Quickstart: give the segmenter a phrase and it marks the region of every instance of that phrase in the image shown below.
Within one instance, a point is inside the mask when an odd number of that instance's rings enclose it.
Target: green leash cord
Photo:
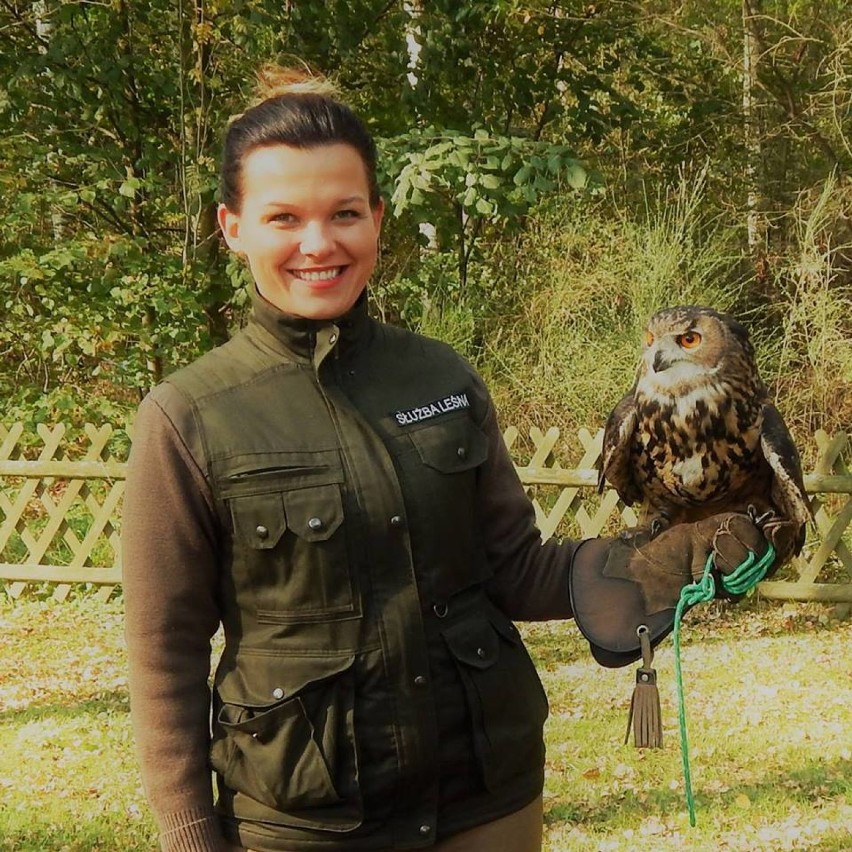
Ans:
[[[714,579],[711,574],[713,554],[707,560],[703,575],[698,582],[684,586],[681,591],[680,598],[676,608],[673,633],[681,747],[686,796],[689,813],[689,820],[692,827],[696,826],[695,807],[691,781],[680,653],[680,630],[681,620],[686,607],[712,600],[715,596],[716,588]],[[737,569],[721,578],[723,588],[731,594],[738,595],[745,593],[763,579],[775,559],[775,551],[770,544],[766,552],[758,559],[752,551],[749,556]]]

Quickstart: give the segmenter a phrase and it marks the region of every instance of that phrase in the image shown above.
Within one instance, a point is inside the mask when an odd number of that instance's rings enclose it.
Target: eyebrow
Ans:
[[[330,206],[339,207],[358,202],[367,204],[368,200],[365,196],[357,195],[346,197],[336,201]],[[264,205],[266,209],[277,208],[290,208],[298,206],[288,202],[271,200]]]

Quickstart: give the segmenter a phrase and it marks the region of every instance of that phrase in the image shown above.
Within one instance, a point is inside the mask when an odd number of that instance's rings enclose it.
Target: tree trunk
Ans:
[[[759,59],[759,39],[757,35],[757,16],[761,14],[761,0],[743,0],[742,7],[743,33],[743,63],[742,90],[743,130],[746,153],[746,184],[747,188],[746,209],[747,237],[748,249],[757,280],[761,285],[765,284],[768,274],[766,255],[766,227],[763,195],[761,191],[762,171],[762,152],[758,102],[757,97],[757,66]]]
[[[163,371],[163,360],[152,341],[146,356],[146,365],[151,378],[151,385],[153,386],[161,382],[164,376]],[[157,324],[156,310],[150,306],[146,308],[142,318],[142,326],[147,332],[147,337],[150,339],[153,335],[153,331]]]
[[[54,27],[50,19],[50,11],[46,0],[37,0],[32,5],[36,28],[36,33],[40,42],[39,50],[42,54],[46,53],[52,37]],[[54,242],[60,243],[66,238],[66,223],[64,214],[54,205],[50,210],[51,225]],[[56,181],[51,178],[50,183],[52,189],[59,190]],[[53,133],[55,129],[54,125],[49,125],[48,132]],[[52,77],[50,70],[46,70],[44,75]]]
[[[187,165],[201,161],[209,146],[210,100],[206,76],[212,48],[209,43],[196,37],[195,28],[207,23],[206,0],[192,0],[185,9],[186,0],[181,0],[179,9],[182,43],[181,72],[181,184],[185,222],[183,258],[185,277],[197,278],[209,336],[214,345],[220,345],[230,339],[226,309],[231,290],[225,279],[224,261],[218,236],[217,205],[210,195],[192,184],[188,176],[194,171]],[[188,103],[194,104],[194,116],[187,115]]]
[[[422,0],[405,0],[403,6],[408,18],[405,29],[405,38],[408,57],[408,66],[407,81],[412,90],[416,89],[419,81],[418,72],[420,65],[420,58],[421,46],[418,40],[420,36],[420,30],[418,20],[422,13]],[[425,248],[421,249],[421,258],[427,253],[435,252],[438,248],[436,228],[433,223],[425,222],[419,224],[418,228],[421,235],[425,237],[427,244]]]

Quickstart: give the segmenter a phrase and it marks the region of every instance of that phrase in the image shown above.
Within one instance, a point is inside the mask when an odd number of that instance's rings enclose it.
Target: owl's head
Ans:
[[[757,380],[753,348],[745,328],[733,318],[710,308],[694,306],[680,306],[663,309],[652,316],[644,332],[643,353],[639,368],[638,385],[644,392],[655,393],[681,394],[719,380],[734,378],[741,382]]]

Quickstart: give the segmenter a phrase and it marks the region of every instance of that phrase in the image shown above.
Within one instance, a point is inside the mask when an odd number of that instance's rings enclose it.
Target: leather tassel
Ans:
[[[640,640],[643,664],[636,672],[636,683],[631,700],[627,729],[624,742],[627,743],[632,725],[634,736],[635,748],[662,748],[662,728],[661,713],[656,671],[652,668],[653,654],[648,633],[648,628],[643,624],[636,630]]]

